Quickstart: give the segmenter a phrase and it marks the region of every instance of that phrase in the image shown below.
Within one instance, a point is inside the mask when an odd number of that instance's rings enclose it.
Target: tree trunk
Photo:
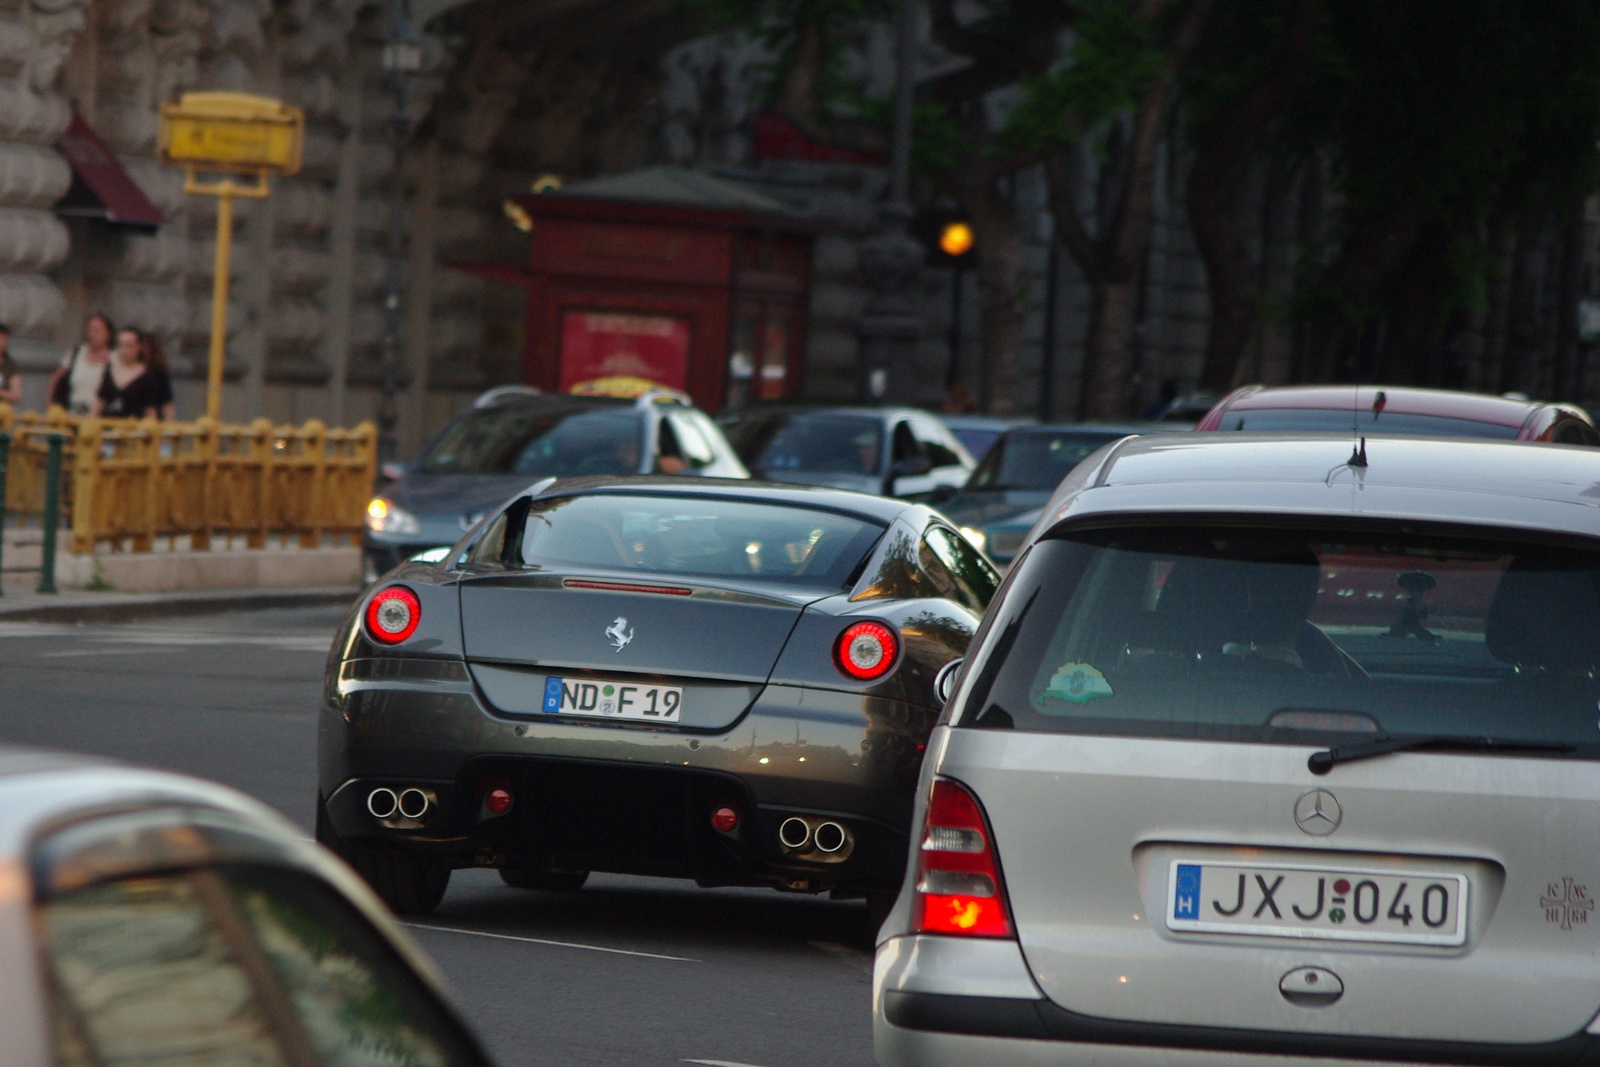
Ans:
[[[1086,420],[1109,421],[1126,420],[1130,414],[1130,383],[1132,379],[1132,343],[1136,325],[1139,284],[1137,276],[1131,279],[1091,284],[1090,319],[1084,357],[1083,381],[1079,401],[1079,416]]]
[[[985,412],[1005,417],[1022,410],[1017,393],[1017,357],[1026,316],[1026,303],[1023,293],[1023,227],[1012,204],[1001,192],[988,160],[971,156],[953,176],[953,187],[972,225],[981,310],[981,364],[980,405]]]

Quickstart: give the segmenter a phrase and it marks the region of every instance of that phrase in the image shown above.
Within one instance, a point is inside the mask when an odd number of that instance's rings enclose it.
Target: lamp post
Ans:
[[[925,260],[926,249],[907,232],[914,213],[910,203],[910,165],[917,0],[901,0],[897,20],[897,72],[891,148],[891,185],[889,199],[878,208],[880,231],[858,247],[858,264],[871,290],[859,325],[857,399],[864,403],[905,403],[915,401],[915,354],[922,327],[912,287]]]
[[[409,0],[392,0],[388,35],[383,39],[380,64],[393,92],[393,109],[388,122],[394,149],[394,169],[390,200],[383,349],[381,367],[381,395],[378,413],[378,457],[380,464],[396,460],[397,395],[399,387],[399,357],[403,285],[405,152],[414,123],[408,107],[407,92],[410,78],[420,72],[422,65],[422,45],[411,19]]]

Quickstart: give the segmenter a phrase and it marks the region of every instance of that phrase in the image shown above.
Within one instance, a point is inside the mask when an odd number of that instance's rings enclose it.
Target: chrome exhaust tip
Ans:
[[[386,819],[392,817],[398,808],[399,802],[397,795],[393,790],[386,787],[379,787],[369,793],[366,804],[367,809],[372,816],[379,819]]]
[[[430,805],[430,799],[426,793],[414,786],[403,790],[398,795],[397,806],[399,813],[404,817],[411,820],[420,819],[427,811]]]
[[[798,817],[791,816],[781,823],[778,832],[779,841],[787,850],[798,851],[806,847],[811,841],[811,828],[806,821]]]
[[[826,854],[834,854],[842,850],[849,841],[849,836],[844,827],[836,822],[828,821],[817,826],[813,834],[813,841],[817,850]]]

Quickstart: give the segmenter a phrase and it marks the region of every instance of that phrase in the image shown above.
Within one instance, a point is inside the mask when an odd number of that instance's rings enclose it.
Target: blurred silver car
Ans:
[[[1582,447],[1423,438],[1238,434],[1126,439],[1083,462],[1053,497],[974,641],[923,763],[911,873],[878,939],[874,995],[878,1064],[1325,1064],[1356,1061],[1520,1065],[1600,1063],[1600,461]]]
[[[12,1067],[127,1064],[486,1065],[487,1060],[448,1006],[429,964],[397,929],[360,878],[273,813],[230,790],[182,777],[0,747],[0,1014],[0,1062]]]

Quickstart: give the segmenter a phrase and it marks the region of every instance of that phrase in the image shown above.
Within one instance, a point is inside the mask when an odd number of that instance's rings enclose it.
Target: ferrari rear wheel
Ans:
[[[519,866],[506,866],[499,868],[500,877],[505,884],[513,888],[551,892],[575,893],[579,891],[586,882],[590,872],[542,872]]]
[[[316,825],[316,840],[348,862],[392,911],[400,915],[429,915],[436,909],[448,886],[452,869],[424,855],[387,848],[367,840],[343,838],[334,831],[319,797]]]

